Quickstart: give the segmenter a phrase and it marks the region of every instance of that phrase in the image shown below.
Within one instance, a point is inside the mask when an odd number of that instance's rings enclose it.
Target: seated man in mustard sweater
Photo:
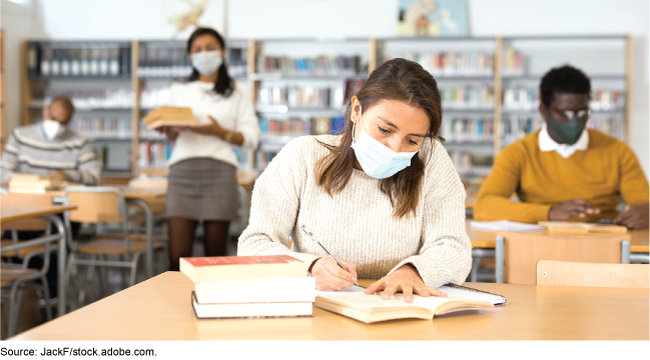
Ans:
[[[613,219],[615,223],[634,229],[647,228],[649,220],[649,184],[634,153],[626,144],[610,136],[585,127],[590,114],[589,105],[591,88],[589,79],[583,72],[569,65],[550,70],[543,78],[540,85],[541,104],[538,108],[546,124],[541,129],[504,148],[497,158],[491,173],[486,179],[478,195],[474,210],[474,218],[479,221],[506,220],[532,223],[549,220],[556,221],[597,221],[601,219]],[[630,209],[620,216],[616,208],[619,202],[620,195]],[[508,200],[515,191],[521,202],[515,202]]]

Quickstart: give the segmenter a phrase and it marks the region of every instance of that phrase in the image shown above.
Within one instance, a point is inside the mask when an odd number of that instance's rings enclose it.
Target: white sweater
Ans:
[[[229,130],[242,133],[244,140],[241,148],[246,150],[256,148],[260,133],[259,126],[254,107],[246,86],[238,81],[232,94],[227,98],[213,92],[214,84],[197,81],[186,83],[172,83],[169,106],[191,107],[193,115],[199,124],[206,124],[210,122],[209,115],[216,119],[221,126]],[[214,135],[206,135],[187,130],[179,133],[175,147],[168,162],[168,166],[190,158],[211,158],[229,163],[237,167],[238,163],[237,158],[233,150],[233,145]]]
[[[300,230],[299,225],[305,224],[335,257],[353,263],[356,267],[359,278],[379,279],[406,263],[415,265],[428,287],[437,287],[447,283],[463,283],[471,268],[471,244],[465,229],[465,191],[458,174],[443,146],[437,140],[432,147],[424,145],[420,153],[432,153],[427,166],[415,215],[398,219],[393,216],[394,210],[388,197],[379,190],[379,181],[355,169],[344,191],[334,193],[332,199],[317,182],[316,167],[318,160],[330,152],[316,140],[335,145],[340,143],[341,136],[324,135],[300,137],[289,142],[271,162],[255,183],[249,225],[239,238],[238,255],[259,255],[286,254],[310,263],[326,254]],[[291,236],[296,252],[287,248]]]

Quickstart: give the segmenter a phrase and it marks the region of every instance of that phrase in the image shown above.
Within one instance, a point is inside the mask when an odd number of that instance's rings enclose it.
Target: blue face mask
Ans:
[[[370,176],[377,179],[382,179],[390,177],[409,166],[412,158],[418,151],[412,152],[402,152],[398,153],[393,151],[371,136],[365,131],[362,122],[361,109],[359,123],[361,127],[361,131],[359,139],[353,139],[353,143],[351,146],[355,153],[356,157],[365,173]],[[353,137],[355,130],[355,126],[353,126]]]
[[[197,71],[203,75],[208,76],[214,74],[217,70],[222,64],[223,60],[221,56],[221,51],[204,51],[193,54],[191,57],[192,65]]]

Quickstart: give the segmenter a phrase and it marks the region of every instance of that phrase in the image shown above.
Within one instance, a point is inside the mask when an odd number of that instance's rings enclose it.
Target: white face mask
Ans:
[[[360,107],[359,125],[362,129],[358,139],[353,139],[352,147],[355,153],[356,157],[365,173],[370,176],[377,179],[382,179],[390,177],[409,166],[412,158],[418,151],[412,152],[403,152],[397,153],[387,147],[367,133],[362,124],[362,111]],[[353,136],[354,134],[354,126],[353,128]]]
[[[43,121],[42,126],[44,134],[47,139],[51,140],[61,135],[65,132],[66,129],[67,128],[57,121],[47,119]]]
[[[192,66],[200,73],[206,76],[214,74],[222,64],[223,60],[221,56],[221,51],[203,51],[191,55]]]

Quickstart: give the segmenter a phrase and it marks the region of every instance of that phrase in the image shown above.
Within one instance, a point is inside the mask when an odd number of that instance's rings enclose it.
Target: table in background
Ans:
[[[76,206],[70,206],[52,205],[48,207],[37,207],[33,206],[16,208],[17,207],[0,206],[0,223],[6,223],[19,220],[23,220],[38,217],[42,217],[47,219],[55,224],[59,230],[59,233],[51,236],[59,236],[58,243],[58,267],[57,271],[58,283],[58,315],[63,316],[66,310],[65,306],[66,302],[66,285],[64,279],[66,260],[66,242],[67,236],[70,236],[69,231],[61,219],[56,215],[67,211],[76,209]],[[21,241],[17,244],[3,247],[2,251],[11,251],[16,245],[25,246],[25,244],[37,242],[43,238],[38,238],[31,240]]]
[[[147,245],[145,256],[146,262],[145,270],[147,279],[153,276],[153,237],[154,215],[152,210],[146,200],[166,199],[167,190],[163,188],[137,188],[126,185],[108,185],[114,187],[120,190],[128,203],[137,205],[142,208],[145,216],[146,241]],[[61,189],[56,191],[50,191],[40,194],[24,194],[27,195],[36,195],[51,197],[55,203],[61,203],[63,192]],[[13,195],[21,195],[18,193],[10,193]]]
[[[472,244],[472,248],[479,248],[494,249],[496,245],[496,231],[492,231],[473,228],[470,224],[472,220],[466,220],[466,226],[467,232]],[[631,244],[630,249],[631,253],[648,254],[650,251],[650,229],[646,228],[641,230],[633,230],[629,231]]]
[[[314,307],[315,317],[211,320],[196,320],[190,304],[190,293],[194,287],[192,282],[179,272],[167,272],[16,336],[11,340],[649,340],[649,289],[602,288],[470,283],[465,285],[507,296],[508,306],[438,316],[431,320],[406,319],[367,324]],[[367,285],[371,280],[359,281]]]

